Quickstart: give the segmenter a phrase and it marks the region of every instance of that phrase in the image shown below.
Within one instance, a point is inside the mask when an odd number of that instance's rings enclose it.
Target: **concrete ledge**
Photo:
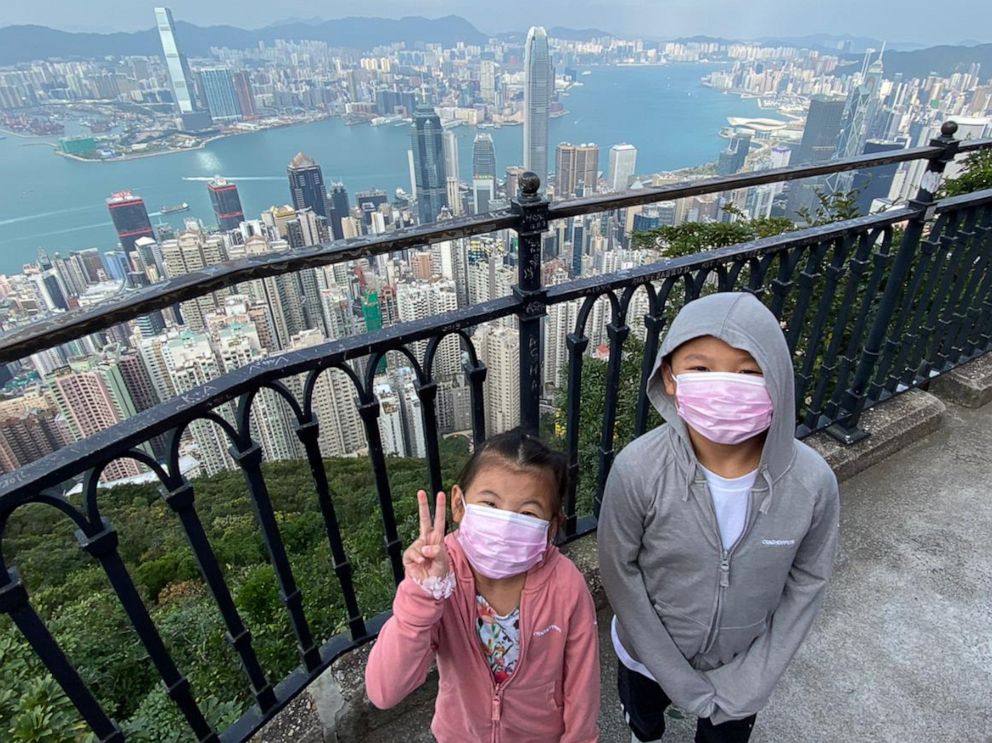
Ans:
[[[931,394],[916,389],[897,396],[865,412],[862,417],[860,428],[869,433],[868,437],[853,445],[844,445],[825,433],[818,433],[805,439],[807,443],[820,453],[835,472],[839,481],[844,481],[884,459],[908,445],[934,432],[939,426],[945,407],[941,401]]]
[[[992,353],[988,353],[935,379],[930,386],[930,391],[945,400],[964,407],[977,408],[992,402]]]

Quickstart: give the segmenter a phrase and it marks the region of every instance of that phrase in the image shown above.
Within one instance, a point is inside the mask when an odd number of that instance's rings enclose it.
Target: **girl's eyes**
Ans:
[[[529,510],[527,511],[522,512],[522,516],[523,515],[535,518],[539,518],[541,517],[537,514]]]
[[[738,373],[750,375],[763,376],[763,374],[760,370],[748,369],[742,369]],[[694,366],[688,368],[687,371],[692,372],[708,372],[711,370],[707,367],[703,366]]]
[[[484,500],[479,502],[481,503],[479,504],[484,505],[492,508],[496,508],[495,502],[487,500]]]

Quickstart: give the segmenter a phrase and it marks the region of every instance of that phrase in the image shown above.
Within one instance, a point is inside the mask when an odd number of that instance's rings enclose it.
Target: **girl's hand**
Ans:
[[[432,525],[428,504],[426,491],[421,490],[417,492],[420,526],[420,535],[403,554],[403,561],[405,576],[420,584],[432,577],[438,580],[445,578],[450,570],[448,555],[443,542],[445,534],[446,518],[445,504],[446,500],[444,492],[437,493],[434,521]]]

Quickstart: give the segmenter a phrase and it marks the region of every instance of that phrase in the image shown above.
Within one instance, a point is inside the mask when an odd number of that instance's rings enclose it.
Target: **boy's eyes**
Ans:
[[[738,373],[750,375],[763,376],[763,371],[752,369],[741,369]],[[686,371],[693,372],[707,372],[711,371],[707,366],[696,366],[688,367]]]

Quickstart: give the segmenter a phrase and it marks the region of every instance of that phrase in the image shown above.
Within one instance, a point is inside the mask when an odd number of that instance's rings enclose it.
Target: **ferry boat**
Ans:
[[[178,205],[168,206],[163,206],[159,209],[161,214],[168,214],[189,211],[190,207],[188,203],[184,202]]]

